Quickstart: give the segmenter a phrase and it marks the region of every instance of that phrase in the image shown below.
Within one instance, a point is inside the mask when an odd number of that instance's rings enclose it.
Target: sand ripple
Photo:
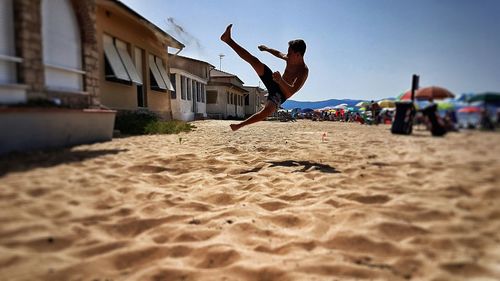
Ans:
[[[431,138],[428,132],[418,130],[411,136],[392,136],[387,126],[363,126],[356,124],[302,121],[295,123],[264,122],[232,133],[226,121],[194,122],[198,129],[188,134],[182,134],[183,142],[179,143],[178,136],[145,136],[116,139],[110,142],[48,152],[12,155],[0,159],[0,280],[361,280],[500,280],[500,178],[500,135],[482,132],[450,134],[443,138]],[[328,141],[322,141],[323,132],[328,132]]]

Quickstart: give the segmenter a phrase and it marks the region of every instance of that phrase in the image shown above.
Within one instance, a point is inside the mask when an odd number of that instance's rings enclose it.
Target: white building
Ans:
[[[214,69],[210,73],[210,80],[207,87],[207,117],[220,119],[243,118],[245,117],[244,98],[248,91],[244,89],[243,82],[236,75]]]
[[[248,92],[247,96],[246,94],[244,100],[245,109],[244,107],[245,116],[247,117],[252,115],[261,110],[265,105],[265,103],[267,99],[265,96],[267,93],[267,91],[257,86],[244,86],[244,89],[248,91]]]
[[[206,91],[210,70],[215,67],[206,62],[186,57],[170,54],[170,80],[172,81],[175,91],[171,92],[171,106],[173,119],[177,120],[190,121],[207,117],[207,104]]]

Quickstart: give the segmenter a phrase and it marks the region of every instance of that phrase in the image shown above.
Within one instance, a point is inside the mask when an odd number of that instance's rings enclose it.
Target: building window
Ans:
[[[134,56],[135,69],[136,69],[140,80],[143,81],[143,64],[145,53],[143,49],[135,47],[134,50],[135,55]],[[147,98],[143,84],[136,84],[137,100],[137,106],[140,107],[147,107]]]
[[[245,105],[248,106],[249,104],[249,94],[245,96]]]
[[[13,13],[13,0],[5,0],[0,2],[0,84],[17,84],[16,65],[17,63],[22,62],[21,58],[15,56],[14,24]]]
[[[193,98],[197,103],[198,101],[198,95],[197,82],[194,80],[192,80],[192,88]]]
[[[217,102],[217,91],[207,91],[207,104],[216,104]]]
[[[170,91],[174,91],[174,88],[170,80],[161,58],[150,54],[149,57],[150,79],[151,89],[156,91],[165,92]]]
[[[135,65],[132,60],[130,56],[128,45],[128,44],[123,41],[120,40],[115,38],[114,41],[118,54],[130,78],[131,82],[135,83],[136,84],[142,85],[142,80],[140,77]]]
[[[181,99],[186,100],[187,88],[187,84],[186,86],[187,82],[187,78],[183,76],[181,76]]]
[[[14,84],[18,84],[17,69],[17,64],[23,62],[22,58],[16,56],[14,19],[13,0],[0,0],[0,104],[11,104],[22,103],[26,101],[26,92],[24,86],[13,86]]]
[[[171,99],[176,99],[176,90],[177,92],[176,83],[176,76],[173,72],[171,75],[170,73],[170,80],[172,83],[173,89],[175,89],[171,91]]]
[[[47,88],[55,90],[74,91],[83,91],[83,76],[85,73],[82,68],[82,53],[80,29],[73,7],[70,0],[42,0],[42,7],[43,59],[44,64],[45,82]]]
[[[227,104],[228,104],[232,103],[230,101],[230,96],[229,92],[226,92],[227,98]]]
[[[187,78],[187,100],[192,100],[192,83],[190,78]]]
[[[206,98],[205,100],[206,93],[205,84],[201,84],[201,92],[202,102],[205,103],[205,102]]]
[[[201,93],[201,83],[197,82],[197,98],[198,102],[202,102]]]

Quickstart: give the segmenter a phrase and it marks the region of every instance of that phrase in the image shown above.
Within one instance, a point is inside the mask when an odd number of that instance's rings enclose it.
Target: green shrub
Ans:
[[[192,130],[196,126],[180,121],[154,121],[147,124],[144,130],[146,134],[176,134],[182,132],[188,132]]]
[[[161,134],[176,134],[182,132],[188,132],[196,126],[180,121],[161,121],[158,115],[153,112],[146,110],[139,110],[137,111],[132,111],[122,112],[117,115],[115,122],[115,129],[120,130],[121,133],[125,135]]]
[[[134,135],[138,135],[145,134],[145,129],[148,124],[158,121],[159,117],[154,113],[150,111],[146,110],[139,110],[137,111],[131,111],[123,112],[119,113],[116,117],[115,124],[115,129],[119,130],[123,134]]]

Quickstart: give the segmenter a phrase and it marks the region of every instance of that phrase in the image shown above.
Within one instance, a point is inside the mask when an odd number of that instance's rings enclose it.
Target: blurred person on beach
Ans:
[[[307,78],[309,70],[303,60],[306,48],[306,44],[303,40],[299,39],[288,42],[289,46],[287,54],[282,53],[278,51],[263,45],[258,46],[260,51],[266,51],[277,57],[286,61],[286,67],[282,76],[278,71],[273,73],[271,69],[234,41],[231,36],[231,32],[232,24],[230,24],[221,36],[221,40],[230,46],[240,57],[251,65],[264,84],[268,91],[268,95],[266,104],[264,108],[247,119],[240,123],[229,125],[234,132],[244,126],[252,124],[263,120],[280,108],[280,105],[302,88]]]
[[[373,124],[379,125],[379,116],[378,116],[380,112],[381,108],[378,103],[377,103],[372,100],[370,104],[370,109],[372,113],[372,120]]]
[[[487,109],[482,109],[481,112],[481,119],[480,124],[481,122],[481,128],[484,130],[494,130],[495,128],[494,124]]]

